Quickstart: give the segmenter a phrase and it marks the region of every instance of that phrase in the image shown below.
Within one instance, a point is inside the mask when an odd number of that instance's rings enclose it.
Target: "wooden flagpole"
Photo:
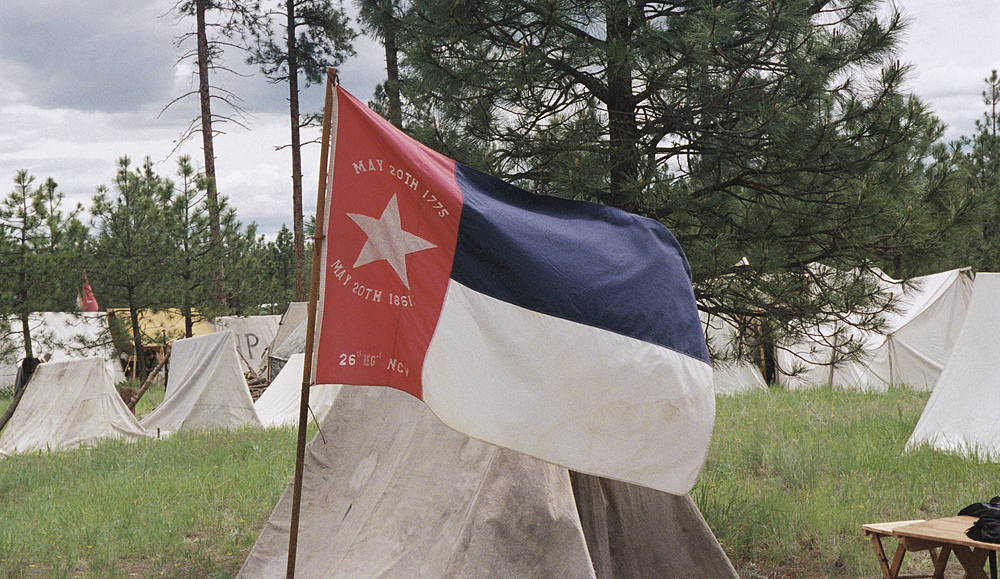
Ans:
[[[294,579],[302,488],[309,405],[309,394],[313,378],[311,372],[313,364],[314,337],[316,326],[316,317],[322,257],[321,244],[325,242],[325,207],[332,125],[331,119],[335,86],[337,82],[337,70],[330,66],[327,70],[327,76],[318,189],[315,225],[313,240],[313,256],[310,297],[307,310],[307,331],[301,389],[296,457],[286,574],[286,579]]]

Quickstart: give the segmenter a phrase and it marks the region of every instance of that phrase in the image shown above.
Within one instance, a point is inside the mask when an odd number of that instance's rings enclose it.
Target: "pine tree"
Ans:
[[[77,217],[81,207],[64,216],[62,209],[63,196],[54,180],[49,178],[40,186],[34,187],[35,177],[21,169],[14,178],[14,188],[0,205],[0,230],[2,237],[0,244],[0,314],[13,316],[17,332],[21,335],[24,357],[34,356],[33,344],[40,336],[33,336],[29,316],[35,312],[72,310],[76,294],[75,280],[79,279],[80,271],[70,263],[85,232]],[[19,354],[7,351],[8,356]]]
[[[974,249],[973,259],[975,267],[981,271],[1000,271],[1000,132],[1000,78],[995,69],[985,80],[987,88],[982,94],[986,109],[982,118],[976,122],[976,133],[970,138],[963,139],[963,148],[968,151],[964,161],[969,188],[975,193],[982,208],[980,212],[979,236],[972,245]]]
[[[893,56],[904,22],[878,0],[725,0],[707,4],[683,0],[576,2],[541,0],[488,2],[416,0],[403,28],[407,101],[419,111],[411,133],[466,164],[500,175],[537,193],[592,200],[657,219],[672,229],[687,254],[700,307],[744,327],[757,327],[774,343],[852,311],[856,325],[873,329],[881,323],[880,313],[892,306],[868,272],[911,261],[940,237],[948,219],[923,203],[922,165],[914,162],[915,142],[923,140],[934,120],[919,100],[903,93],[906,68]],[[943,200],[942,205],[962,205],[962,198]]]
[[[259,43],[249,61],[259,65],[271,83],[288,83],[291,136],[293,220],[296,278],[296,299],[301,301],[307,298],[303,205],[302,198],[301,140],[300,129],[303,123],[299,108],[299,84],[301,76],[307,86],[325,81],[327,67],[337,65],[354,53],[352,42],[356,34],[349,26],[349,21],[342,8],[336,8],[331,0],[283,0],[284,13],[271,15],[278,24],[281,39],[276,38],[271,29],[258,33]]]
[[[129,157],[121,157],[119,161],[112,192],[102,184],[93,199],[91,210],[91,226],[94,232],[94,251],[95,275],[91,279],[95,292],[99,293],[110,307],[127,308],[129,316],[127,327],[131,341],[130,347],[136,355],[136,376],[141,381],[146,374],[143,338],[140,322],[140,311],[147,309],[171,306],[171,294],[177,290],[169,265],[173,261],[174,252],[167,212],[172,196],[172,184],[153,172],[151,160],[147,159],[141,169],[133,168]]]
[[[402,128],[402,105],[400,91],[399,52],[399,36],[406,10],[403,0],[355,0],[359,13],[359,19],[363,32],[379,40],[384,47],[387,78],[386,82],[379,89],[386,102],[386,117],[395,127]]]
[[[192,337],[194,324],[206,316],[213,317],[220,309],[215,296],[215,275],[219,263],[223,261],[225,254],[224,240],[235,225],[235,218],[224,197],[217,197],[214,203],[208,196],[210,181],[204,174],[196,173],[192,167],[190,157],[183,156],[178,159],[177,182],[175,191],[166,214],[173,249],[170,254],[172,265],[166,268],[178,281],[176,300],[185,319],[185,336]],[[220,210],[220,236],[217,241],[213,231],[210,207],[214,205]]]
[[[186,129],[178,142],[178,146],[196,134],[201,135],[210,230],[214,244],[222,244],[221,217],[223,211],[218,197],[214,145],[215,136],[220,133],[218,125],[230,123],[246,128],[244,111],[237,96],[212,83],[211,76],[220,71],[234,72],[221,63],[226,47],[247,50],[246,39],[254,34],[261,23],[262,14],[259,2],[243,0],[180,0],[174,6],[173,11],[183,17],[194,17],[195,25],[193,30],[180,36],[176,41],[179,48],[193,38],[196,46],[181,55],[180,61],[195,59],[198,88],[171,101],[166,108],[179,101],[196,94],[199,100],[200,114]],[[217,301],[221,304],[225,302],[224,290],[225,264],[220,260],[217,264],[215,283]],[[228,107],[230,113],[221,115],[213,110],[213,101],[217,101]]]
[[[243,315],[281,314],[289,302],[296,300],[293,234],[283,223],[275,241],[266,241],[263,235],[257,235],[256,224],[250,224],[244,232],[236,232],[230,238],[229,246],[233,255],[232,260],[242,275],[230,280],[230,305],[236,313]]]

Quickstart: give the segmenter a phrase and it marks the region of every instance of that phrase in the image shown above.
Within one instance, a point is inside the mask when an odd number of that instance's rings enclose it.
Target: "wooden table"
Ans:
[[[968,538],[965,533],[977,519],[969,516],[955,516],[930,520],[903,521],[863,525],[864,533],[870,537],[885,579],[924,578],[942,579],[950,554],[954,553],[968,579],[990,579],[983,567],[990,551],[1000,551],[1000,544],[980,542]],[[933,574],[899,575],[904,556],[907,551],[928,551],[934,567]],[[883,537],[895,537],[898,541],[897,549],[891,561],[886,556],[882,543]]]

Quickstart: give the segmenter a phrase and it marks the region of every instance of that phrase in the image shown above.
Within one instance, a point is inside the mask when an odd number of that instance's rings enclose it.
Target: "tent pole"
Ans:
[[[321,245],[325,240],[325,207],[331,132],[331,121],[334,93],[334,88],[337,83],[337,70],[328,66],[327,76],[318,189],[317,198],[315,229],[313,237],[313,254],[310,296],[307,311],[307,330],[300,401],[295,469],[289,535],[286,579],[294,579],[303,477],[305,448],[307,435],[309,394],[313,378],[312,374],[314,339],[321,268]]]

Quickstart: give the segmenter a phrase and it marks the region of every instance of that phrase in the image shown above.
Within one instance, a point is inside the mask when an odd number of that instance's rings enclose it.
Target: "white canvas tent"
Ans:
[[[267,355],[267,349],[273,340],[277,332],[281,316],[277,315],[262,315],[258,316],[221,316],[216,318],[212,325],[216,332],[226,330],[233,332],[235,336],[237,349],[245,372],[249,369],[256,375],[260,374],[266,369]]]
[[[114,356],[114,350],[110,334],[108,331],[106,314],[98,312],[67,313],[63,312],[37,312],[29,315],[29,326],[32,338],[33,354],[39,358],[46,354],[50,355],[50,361],[96,357],[102,358],[115,383],[123,381],[125,377],[120,364]],[[0,387],[8,386],[14,383],[18,367],[24,351],[20,320],[9,317],[12,333],[3,338],[4,346],[12,346],[18,353],[15,359],[0,362]]]
[[[290,302],[285,311],[281,316],[278,328],[269,347],[269,351],[283,342],[300,324],[306,320],[307,314],[308,302]]]
[[[887,320],[887,335],[875,335],[879,343],[872,351],[869,361],[854,384],[858,388],[885,391],[890,384],[905,384],[919,390],[931,390],[945,367],[966,318],[972,296],[973,280],[970,269],[956,269],[913,279],[915,287],[910,291],[900,291],[901,312]]]
[[[276,332],[267,349],[267,370],[269,380],[274,380],[291,354],[297,351],[304,351],[304,336],[306,325],[308,302],[290,302],[282,315]],[[303,349],[294,351],[289,348],[283,348],[283,345],[294,332],[300,332],[303,337]],[[276,354],[277,350],[282,350],[282,354]],[[278,359],[278,355],[283,356]]]
[[[712,360],[713,372],[713,386],[716,394],[730,395],[755,390],[767,390],[767,385],[759,368],[751,362],[743,359],[730,360],[723,354],[732,350],[731,345],[737,334],[737,329],[732,324],[718,316],[713,316],[704,312],[699,312]]]
[[[303,320],[293,329],[281,343],[277,345],[269,355],[269,366],[272,376],[276,376],[292,355],[304,352],[306,339],[307,327],[307,321]]]
[[[883,332],[862,332],[845,324],[828,324],[813,330],[812,336],[800,342],[779,348],[775,355],[778,367],[778,381],[790,389],[812,387],[827,384],[865,390],[885,391],[892,384],[904,384],[920,390],[930,390],[944,367],[965,317],[971,295],[972,277],[969,269],[957,269],[912,279],[912,287],[905,287],[897,281],[884,276],[880,281],[884,290],[893,296],[897,312],[885,312]],[[862,345],[861,360],[848,360],[835,347],[845,343],[849,337]],[[804,370],[792,376],[788,370],[800,366]]]
[[[804,328],[806,334],[793,343],[782,343],[777,345],[774,351],[775,377],[778,383],[790,390],[833,384],[843,386],[855,384],[860,374],[860,364],[846,357],[843,351],[845,345],[850,341],[862,344],[866,364],[871,351],[881,340],[875,333],[862,333],[849,324],[838,320]],[[811,272],[815,277],[865,276],[868,281],[879,286],[883,292],[895,295],[898,284],[881,271],[862,272],[858,271],[842,272],[816,265]],[[857,314],[846,312],[844,316],[849,319],[857,319]]]
[[[334,579],[508,578],[569,579],[595,578],[595,568],[621,568],[627,572],[614,577],[737,577],[717,542],[703,543],[704,521],[680,510],[672,528],[660,528],[659,510],[637,516],[629,509],[642,504],[613,489],[592,502],[587,528],[581,523],[568,470],[517,453],[474,440],[448,429],[418,400],[390,388],[344,386],[322,425],[323,437],[317,435],[307,446],[295,577]],[[282,578],[285,574],[292,489],[289,485],[262,531],[237,578],[242,579]],[[648,530],[656,535],[630,542],[638,549],[651,548],[656,556],[638,556],[631,549],[622,549],[623,540],[643,535]],[[713,559],[703,570],[688,566],[699,559]],[[636,574],[629,573],[636,562],[653,565]],[[669,496],[653,491],[644,498]],[[668,547],[677,547],[681,553],[668,553]],[[641,517],[650,527],[636,523]]]
[[[997,330],[1000,325],[1000,273],[978,273],[975,279],[971,301],[966,319],[946,365],[907,444],[908,449],[923,444],[942,450],[986,457],[995,460],[1000,459],[1000,422],[996,418],[1000,412],[1000,335]]]
[[[777,383],[790,390],[815,387],[832,383],[834,368],[831,359],[834,354],[834,346],[839,342],[835,338],[834,328],[829,324],[822,327],[813,329],[812,334],[794,343],[782,344],[775,348],[774,357],[776,363],[775,376]]]
[[[168,381],[164,401],[141,421],[142,426],[150,432],[158,430],[163,434],[183,429],[237,428],[243,426],[260,426],[236,350],[234,333],[223,331],[175,341],[172,348]]]
[[[101,440],[110,438],[139,439],[146,435],[117,392],[103,360],[96,357],[41,363],[29,382],[18,406],[0,436],[0,455],[40,450],[61,450],[93,445]]]
[[[304,357],[304,353],[299,353],[292,356],[254,405],[261,423],[266,427],[278,427],[298,424]],[[321,422],[336,399],[340,389],[340,385],[318,384],[310,387],[310,408],[317,421]]]

